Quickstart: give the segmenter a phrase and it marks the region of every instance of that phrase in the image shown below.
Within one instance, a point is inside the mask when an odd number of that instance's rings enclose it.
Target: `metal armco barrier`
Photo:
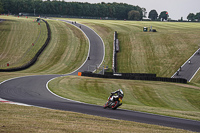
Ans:
[[[117,67],[117,52],[119,52],[119,46],[118,35],[117,31],[114,32],[114,36],[113,49],[113,56],[112,65],[113,73],[116,73]]]

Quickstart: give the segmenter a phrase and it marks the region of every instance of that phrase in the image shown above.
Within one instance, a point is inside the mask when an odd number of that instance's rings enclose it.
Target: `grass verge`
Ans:
[[[86,77],[68,76],[66,77],[62,77],[55,79],[49,83],[50,90],[59,95],[71,99],[87,103],[100,105],[104,105],[110,93],[120,88],[124,91],[123,107],[122,105],[121,108],[130,110],[146,112],[164,115],[196,120],[200,120],[200,102],[199,104],[200,99],[199,94],[200,96],[200,87],[196,87],[191,85],[179,84],[159,82],[141,81],[126,80],[106,79],[92,78]]]
[[[0,109],[0,132],[47,132],[51,133],[58,132],[66,132],[70,133],[79,132],[85,133],[102,132],[139,132],[161,132],[165,133],[174,132],[190,132],[184,130],[153,125],[139,123],[120,120],[115,120],[107,118],[100,117],[83,114],[64,111],[52,110],[35,107],[28,107],[24,106],[12,105],[0,103],[1,108]]]

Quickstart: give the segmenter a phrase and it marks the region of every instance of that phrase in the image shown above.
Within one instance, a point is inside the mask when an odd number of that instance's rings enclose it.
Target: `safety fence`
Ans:
[[[50,27],[47,21],[46,21],[42,19],[43,22],[45,22],[47,29],[48,35],[46,40],[43,46],[42,46],[31,60],[25,64],[21,66],[17,67],[4,69],[0,69],[0,72],[10,72],[24,70],[28,68],[34,64],[36,63],[34,62],[36,62],[38,58],[47,46],[48,45],[51,38],[51,32]]]
[[[117,52],[119,52],[119,44],[118,35],[117,31],[114,32],[114,36],[113,49],[113,56],[112,65],[113,73],[116,73],[117,71]]]
[[[120,79],[136,80],[156,81],[169,82],[181,83],[185,83],[186,85],[187,81],[188,80],[181,78],[172,78],[160,77],[156,77],[156,74],[152,74],[140,73],[107,73],[106,71],[104,75],[100,74],[96,74],[91,72],[82,72],[82,73],[78,75],[81,76],[95,77],[100,78],[105,78]]]

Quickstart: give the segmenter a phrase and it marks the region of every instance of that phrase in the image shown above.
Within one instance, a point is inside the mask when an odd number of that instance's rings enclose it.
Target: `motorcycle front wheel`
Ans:
[[[108,106],[108,103],[109,101],[105,103],[104,108],[105,110]]]

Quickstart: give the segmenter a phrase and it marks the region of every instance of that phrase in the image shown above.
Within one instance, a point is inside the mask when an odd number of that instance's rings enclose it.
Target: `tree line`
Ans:
[[[4,10],[3,11],[3,6],[1,0],[0,1],[0,12],[1,14]]]
[[[169,20],[169,15],[167,11],[162,11],[158,17],[158,14],[156,10],[151,10],[149,13],[149,14],[148,18],[152,20],[153,21],[160,20],[158,21],[162,20],[161,21],[165,20]],[[200,12],[199,12],[195,14],[193,13],[189,13],[189,15],[187,17],[188,21],[194,21],[192,22],[197,21],[199,21],[200,23]],[[178,21],[183,21],[183,19],[181,16],[181,20]]]
[[[189,13],[189,15],[187,17],[188,21],[200,21],[200,12],[199,12],[195,14],[193,13]]]
[[[162,20],[160,21],[168,20],[169,15],[167,11],[162,11],[158,17],[158,14],[156,10],[151,10],[149,13],[149,14],[148,18],[152,20],[152,21],[159,20],[159,21]]]
[[[0,0],[0,11],[1,13],[12,14],[18,14],[22,12],[27,13],[44,14],[55,14],[73,16],[78,16],[99,17],[107,17],[119,19],[130,19],[141,20],[143,17],[143,11],[145,9],[138,6],[135,6],[124,3],[115,3],[117,2],[109,3],[104,3],[104,2],[92,4],[88,3],[76,2],[65,2],[64,0],[60,1],[55,0],[51,1],[49,0],[45,1],[41,0]],[[132,17],[131,18],[129,13],[130,11],[134,11],[134,13],[131,13]],[[2,4],[2,9],[1,7]]]
[[[144,16],[145,18],[146,16],[146,9],[138,6],[135,6],[124,3],[115,3],[117,2],[110,3],[100,2],[102,3],[97,3],[93,4],[85,2],[86,3],[80,2],[66,2],[63,0],[54,0],[50,1],[50,0],[45,1],[41,0],[0,0],[0,13],[11,14],[27,13],[41,15],[41,14],[45,15],[64,15],[68,16],[85,17],[108,17],[110,18],[124,20],[122,19],[137,20],[142,20]],[[151,10],[149,13],[148,18],[153,21],[160,21],[169,20],[169,15],[167,11],[162,11],[159,16],[156,10]],[[200,21],[200,12],[195,14],[194,13],[190,13],[187,17],[188,21]]]

